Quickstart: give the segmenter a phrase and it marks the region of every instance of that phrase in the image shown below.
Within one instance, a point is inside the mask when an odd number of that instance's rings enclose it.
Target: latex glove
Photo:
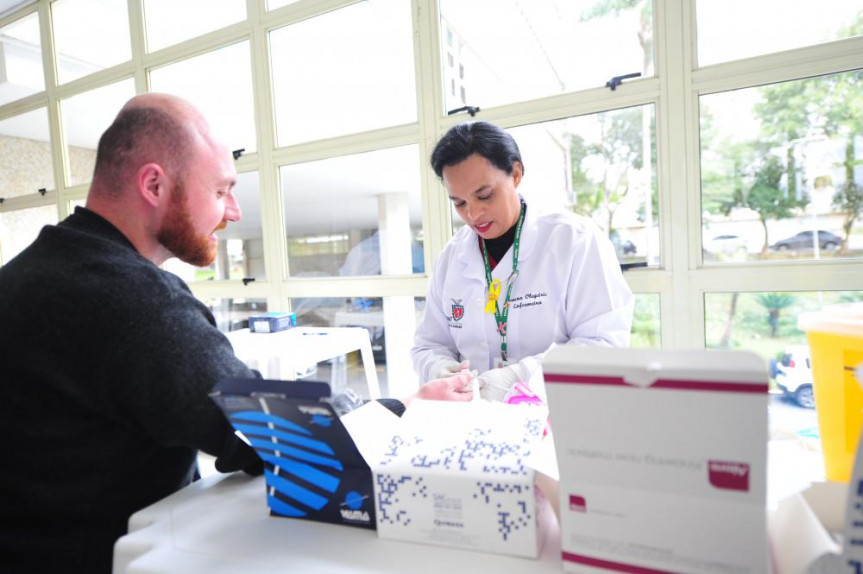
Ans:
[[[510,365],[508,366],[489,370],[479,375],[480,391],[481,398],[489,400],[502,402],[513,385],[518,382],[524,380],[521,372],[517,365]]]
[[[473,396],[471,385],[472,374],[467,371],[462,371],[456,375],[431,381],[421,386],[418,392],[400,400],[407,407],[412,400],[416,398],[424,400],[467,401],[472,400]]]
[[[447,378],[469,369],[469,361],[465,360],[460,362],[450,359],[444,357],[438,360],[434,365],[432,372],[434,379],[440,379]]]

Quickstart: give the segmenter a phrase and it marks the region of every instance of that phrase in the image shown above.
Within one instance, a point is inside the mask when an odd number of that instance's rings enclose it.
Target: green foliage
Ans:
[[[572,211],[587,217],[591,217],[595,214],[600,212],[602,208],[603,191],[602,186],[589,178],[587,173],[582,167],[583,160],[588,154],[588,147],[583,137],[577,134],[570,134],[570,155],[572,178],[572,184],[575,195],[575,203]]]
[[[832,204],[837,211],[843,214],[843,228],[845,235],[843,242],[843,250],[847,250],[847,243],[855,220],[863,214],[863,186],[859,186],[854,181],[849,179],[841,186],[836,191],[832,199]]]
[[[863,131],[863,70],[773,84],[759,89],[761,99],[754,107],[754,114],[760,122],[761,136],[755,141],[736,143],[719,141],[712,116],[707,109],[702,109],[701,122],[702,156],[702,209],[710,213],[727,215],[735,207],[748,207],[758,212],[763,226],[767,220],[793,217],[795,210],[805,207],[808,199],[797,199],[801,194],[797,192],[801,147],[813,137],[846,138],[848,147],[844,163],[847,184],[838,189],[833,199],[834,208],[845,214],[846,238],[853,223],[863,212],[860,186],[854,182],[854,167],[860,163],[855,157],[854,137]],[[863,12],[851,28],[863,32]],[[784,164],[777,158],[777,154],[784,156]],[[756,166],[754,173],[749,166]]]
[[[863,291],[857,291],[855,292],[847,292],[842,294],[839,298],[839,302],[844,303],[856,302],[863,301]]]
[[[650,295],[636,295],[635,305],[633,315],[630,346],[640,348],[659,348],[661,336],[659,330],[660,326],[659,319],[659,308],[658,299]]]
[[[755,174],[755,182],[745,195],[742,190],[735,190],[734,203],[757,211],[763,222],[769,219],[776,220],[790,218],[795,215],[795,210],[802,208],[809,202],[805,199],[799,200],[786,194],[780,187],[780,182],[785,169],[783,163],[776,156],[768,156]]]
[[[642,153],[643,147],[642,108],[636,107],[596,115],[601,137],[594,143],[588,143],[579,134],[569,134],[572,178],[576,204],[573,208],[577,213],[594,218],[604,215],[606,231],[611,233],[613,229],[611,224],[614,211],[631,189],[630,171],[641,169],[643,165]]]

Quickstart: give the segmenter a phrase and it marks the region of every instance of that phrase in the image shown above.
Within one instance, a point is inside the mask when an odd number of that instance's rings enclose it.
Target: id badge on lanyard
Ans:
[[[521,232],[526,206],[522,203],[513,241],[513,264],[512,271],[507,281],[506,293],[502,308],[498,304],[502,289],[501,282],[497,279],[492,279],[492,272],[485,240],[481,244],[488,294],[485,312],[494,314],[497,330],[501,340],[501,354],[497,361],[499,366],[508,366],[516,361],[509,360],[507,349],[507,332],[510,301],[513,285],[518,275],[518,260]]]

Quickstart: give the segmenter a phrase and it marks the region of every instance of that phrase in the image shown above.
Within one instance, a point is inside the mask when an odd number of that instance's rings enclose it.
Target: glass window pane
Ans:
[[[224,332],[228,332],[248,328],[248,317],[255,315],[267,313],[267,304],[266,299],[244,298],[211,298],[203,301],[214,315],[218,328]]]
[[[703,66],[847,38],[863,34],[863,3],[859,0],[821,0],[817,2],[788,2],[777,0],[752,2],[747,0],[696,0],[698,65]]]
[[[300,0],[268,0],[267,5],[268,10],[274,10],[281,7],[291,4],[295,3]]]
[[[131,59],[131,50],[127,4],[124,0],[58,0],[51,5],[57,61],[57,71],[58,79],[61,84],[121,63]]]
[[[863,206],[863,137],[859,131],[863,121],[863,108],[858,105],[863,85],[863,70],[704,96],[700,97],[703,255],[706,263],[751,260],[817,259],[851,257],[858,258],[863,254],[863,228],[859,225]]]
[[[827,305],[846,302],[863,300],[863,291],[828,291],[824,292],[757,292],[705,293],[705,340],[707,348],[729,348],[750,350],[760,355],[766,360],[780,356],[787,345],[806,344],[806,334],[797,328],[797,316],[803,312],[816,311]]]
[[[70,171],[67,176],[70,186],[91,181],[95,164],[97,146],[102,133],[108,128],[123,105],[135,95],[134,80],[128,79],[65,99],[60,102],[70,167]]]
[[[298,326],[337,327],[362,327],[368,330],[382,396],[399,398],[409,393],[402,391],[418,384],[418,378],[414,372],[410,357],[414,331],[425,309],[425,299],[408,296],[390,296],[392,297],[364,298],[336,297],[326,298],[293,298],[290,309],[296,314]],[[336,361],[328,369],[319,364],[315,379],[331,382],[335,393],[347,386],[362,396],[367,396],[367,386],[359,353],[355,352],[347,358],[347,366],[342,368]],[[339,373],[340,368],[345,369],[347,373]]]
[[[218,232],[219,242],[216,260],[210,266],[202,268],[185,263],[175,258],[171,259],[164,264],[164,268],[180,276],[187,282],[221,280],[241,280],[248,277],[259,279],[266,279],[264,262],[263,241],[258,172],[239,173],[234,192],[242,212],[242,219],[237,222],[229,222],[226,228]]]
[[[0,197],[7,198],[37,193],[40,189],[53,190],[54,186],[52,159],[49,138],[48,118],[46,109],[42,108],[0,121]]]
[[[172,0],[144,0],[144,14],[145,18],[148,50],[152,52],[188,39],[193,38],[246,19],[246,0],[186,0],[179,2]]]
[[[631,347],[646,348],[661,348],[660,303],[660,295],[656,293],[637,293],[635,297],[635,306],[633,316],[630,345]]]
[[[518,190],[528,203],[542,211],[571,211],[590,219],[608,234],[615,246],[621,263],[636,266],[659,264],[658,223],[658,198],[653,106],[641,106],[508,129],[519,146],[525,166],[525,175]],[[453,208],[452,220],[456,229],[463,224]]]
[[[445,103],[447,111],[466,105],[487,107],[605,85],[612,77],[634,73],[653,75],[653,24],[651,0],[636,0],[625,2],[596,2],[592,0],[572,0],[565,2],[520,2],[513,0],[494,1],[493,8],[487,0],[440,0],[441,22],[441,59]]]
[[[0,264],[5,264],[21,252],[35,240],[44,225],[58,224],[58,215],[56,205],[45,206],[5,212],[0,212]]]
[[[244,149],[248,154],[257,150],[249,43],[244,41],[203,55],[153,70],[150,74],[152,91],[170,93],[187,99],[203,113],[217,137],[233,150]]]
[[[0,67],[3,77],[0,83],[0,106],[41,91],[45,90],[38,13],[33,13],[0,29]]]
[[[418,151],[416,145],[281,167],[280,173],[287,233],[290,274],[295,277],[310,276],[398,275],[424,272],[420,184]]]
[[[362,2],[276,30],[270,34],[273,82],[278,144],[281,146],[417,121],[410,3],[399,0],[380,0],[373,2]]]
[[[834,292],[799,292],[705,293],[705,335],[707,348],[728,348],[749,350],[761,356],[768,365],[771,393],[769,415],[772,437],[796,441],[787,445],[800,447],[788,450],[797,460],[801,480],[824,480],[823,460],[820,453],[819,428],[814,401],[811,356],[806,334],[797,328],[797,318],[802,312],[817,311],[827,305],[853,301],[863,301],[863,291]]]

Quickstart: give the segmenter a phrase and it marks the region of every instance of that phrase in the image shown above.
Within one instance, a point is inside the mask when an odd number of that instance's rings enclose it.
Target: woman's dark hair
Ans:
[[[475,153],[485,157],[490,163],[508,174],[512,173],[514,162],[520,163],[524,172],[524,166],[518,146],[512,136],[500,127],[487,122],[479,121],[462,123],[452,127],[440,140],[436,145],[431,156],[431,165],[440,179],[444,168],[460,163]]]

